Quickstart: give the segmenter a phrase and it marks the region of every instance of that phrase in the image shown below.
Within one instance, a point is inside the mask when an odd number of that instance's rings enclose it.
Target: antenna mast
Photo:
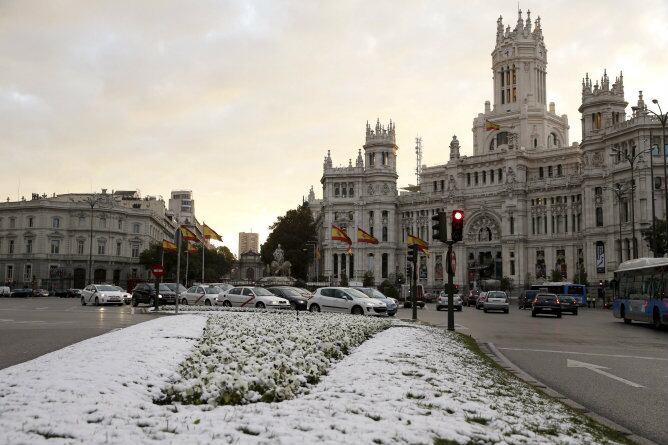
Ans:
[[[415,139],[416,143],[415,151],[416,155],[416,171],[415,169],[416,177],[416,185],[420,185],[420,180],[422,169],[422,138],[417,135]]]

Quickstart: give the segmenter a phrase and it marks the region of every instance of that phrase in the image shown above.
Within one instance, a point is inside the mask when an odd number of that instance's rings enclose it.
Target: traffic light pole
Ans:
[[[413,250],[412,273],[411,298],[412,314],[412,320],[417,322],[417,247],[414,245],[410,248]]]
[[[448,247],[446,259],[447,258],[448,265],[447,263],[448,279],[448,304],[447,327],[447,331],[454,331],[454,306],[453,283],[454,271],[451,266],[452,250],[453,241],[447,241]]]

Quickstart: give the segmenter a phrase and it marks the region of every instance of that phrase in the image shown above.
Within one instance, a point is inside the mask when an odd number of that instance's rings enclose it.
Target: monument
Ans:
[[[258,286],[277,286],[281,285],[286,286],[293,286],[296,281],[296,279],[290,276],[291,274],[291,263],[284,258],[284,251],[279,243],[273,254],[274,260],[266,266],[265,276],[258,280]]]

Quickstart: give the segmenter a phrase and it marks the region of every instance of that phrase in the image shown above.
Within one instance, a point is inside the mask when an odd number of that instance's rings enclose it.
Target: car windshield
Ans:
[[[208,294],[218,294],[222,292],[222,291],[219,287],[215,286],[210,286],[205,288],[205,292]]]
[[[540,301],[551,301],[556,299],[556,295],[544,294],[540,294],[542,295],[538,295],[537,297],[539,300]]]
[[[163,283],[162,283],[160,284],[159,285],[159,290],[162,292],[173,292],[172,288]]]
[[[176,283],[164,283],[159,286],[165,286],[174,293],[176,290]],[[179,293],[183,293],[187,291],[187,290],[183,285],[179,284],[179,288],[178,289]]]
[[[381,299],[385,299],[387,298],[384,294],[379,291],[375,289],[371,289],[371,293],[373,298]]]
[[[488,298],[506,298],[506,296],[504,292],[489,292],[487,295]]]
[[[123,292],[125,292],[124,289],[120,288],[122,287],[116,286],[112,286],[116,289],[115,290]],[[41,289],[40,290],[41,292]]]
[[[266,289],[261,287],[254,287],[253,290],[256,296],[273,296],[275,295]]]
[[[289,288],[278,288],[286,295],[296,297],[301,297],[301,294],[297,291],[295,289]]]
[[[311,292],[308,291],[308,290],[301,288],[290,288],[292,289],[299,293],[300,295],[305,296],[311,296]]]
[[[363,292],[356,289],[350,288],[345,291],[350,295],[356,298],[371,298]]]
[[[119,290],[113,286],[109,285],[100,285],[96,287],[98,291],[109,291],[113,292]]]

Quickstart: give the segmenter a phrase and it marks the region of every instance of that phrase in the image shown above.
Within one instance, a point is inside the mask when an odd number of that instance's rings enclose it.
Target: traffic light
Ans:
[[[451,225],[451,239],[453,242],[462,241],[463,237],[464,213],[462,210],[455,210],[452,212]]]
[[[417,260],[417,245],[408,245],[407,258],[407,262],[410,263],[415,263]]]
[[[447,228],[446,213],[439,211],[432,219],[435,223],[432,227],[432,240],[438,240],[442,242],[447,242]]]

